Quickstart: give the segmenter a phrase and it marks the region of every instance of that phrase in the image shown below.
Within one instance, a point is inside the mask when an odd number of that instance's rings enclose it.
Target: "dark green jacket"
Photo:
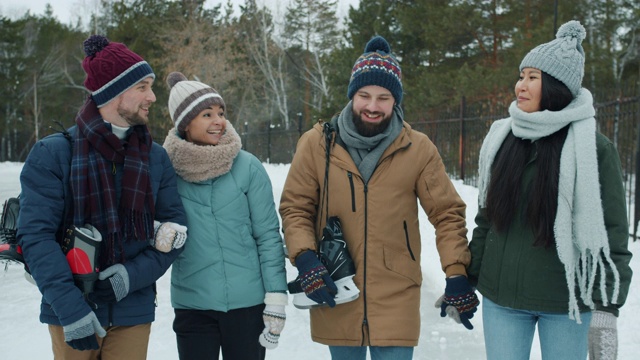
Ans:
[[[486,217],[484,208],[480,208],[475,220],[477,226],[474,230],[472,239],[469,245],[472,257],[468,272],[469,278],[483,296],[501,306],[525,310],[551,312],[568,312],[569,293],[566,280],[564,267],[560,260],[555,247],[548,248],[533,246],[534,238],[530,227],[522,221],[523,200],[521,200],[518,212],[507,232],[497,233]],[[617,304],[603,308],[597,280],[592,294],[597,308],[611,312],[617,316],[619,307],[623,305],[627,296],[632,274],[629,264],[632,255],[628,249],[629,230],[627,220],[626,203],[619,157],[616,149],[609,139],[598,133],[596,139],[600,183],[605,225],[608,236],[612,259],[620,274],[620,291]],[[534,154],[524,171],[522,186],[526,189],[533,180],[538,165]],[[610,300],[613,289],[613,276],[608,270],[607,283],[607,291]],[[575,289],[582,312],[588,309],[580,300],[579,289]]]

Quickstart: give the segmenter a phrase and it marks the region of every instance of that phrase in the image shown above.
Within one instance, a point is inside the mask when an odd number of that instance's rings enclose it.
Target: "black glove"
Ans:
[[[99,280],[95,283],[93,292],[89,296],[92,301],[96,303],[114,303],[119,301],[127,295],[129,291],[129,278],[128,273],[124,265],[120,264],[116,264],[99,273]]]
[[[296,257],[295,263],[299,273],[299,277],[301,281],[301,285],[307,297],[320,304],[325,303],[334,308],[336,304],[334,298],[337,291],[337,287],[331,278],[325,266],[321,263],[316,255],[313,251],[307,250]]]
[[[77,321],[63,327],[65,342],[74,349],[79,350],[98,350],[99,346],[95,335],[102,337],[106,336],[106,332],[93,312],[91,312]]]
[[[92,334],[83,338],[71,340],[66,342],[69,346],[76,350],[95,350],[100,349],[95,334]]]
[[[441,311],[440,316],[444,317],[448,315],[457,322],[462,324],[469,330],[474,329],[469,319],[473,318],[474,314],[477,310],[479,302],[474,290],[469,284],[468,279],[464,276],[451,277],[446,279],[446,283],[445,294],[439,298],[436,303],[436,307],[440,307]]]

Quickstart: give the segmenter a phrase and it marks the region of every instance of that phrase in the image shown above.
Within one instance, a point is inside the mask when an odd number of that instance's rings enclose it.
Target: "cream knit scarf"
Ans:
[[[226,130],[224,134],[217,145],[208,145],[204,146],[195,144],[187,141],[178,136],[176,129],[172,128],[169,132],[163,145],[167,152],[177,174],[183,179],[188,182],[199,182],[218,177],[230,171],[234,160],[241,148],[241,139],[229,121],[226,121]]]
[[[598,267],[601,275],[606,273],[605,261],[609,264],[609,268],[613,273],[615,281],[611,303],[617,303],[619,288],[619,274],[610,257],[609,243],[604,221],[600,190],[595,136],[596,132],[595,112],[591,93],[583,88],[572,102],[564,109],[556,112],[546,111],[527,113],[520,110],[514,101],[509,108],[510,117],[494,122],[481,147],[479,162],[479,207],[485,207],[487,192],[490,181],[492,162],[506,136],[512,131],[516,137],[533,141],[552,134],[570,124],[566,140],[563,146],[560,159],[560,166],[557,215],[554,224],[554,230],[557,250],[560,260],[564,264],[569,293],[569,317],[581,323],[575,288],[579,287],[580,295],[584,303],[594,309],[592,295]],[[609,305],[606,290],[605,276],[600,276],[599,286],[604,306]]]

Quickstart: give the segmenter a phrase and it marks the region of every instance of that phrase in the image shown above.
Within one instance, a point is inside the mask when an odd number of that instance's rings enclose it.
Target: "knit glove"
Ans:
[[[617,359],[618,340],[617,329],[617,317],[611,313],[605,311],[595,310],[592,315],[588,338],[588,342],[589,360],[613,360]]]
[[[265,327],[262,333],[259,337],[259,343],[267,349],[275,349],[278,344],[278,340],[284,327],[286,318],[285,307],[288,302],[288,297],[286,293],[272,293],[270,292],[265,294],[264,302],[266,306],[263,312],[263,319]]]
[[[443,317],[448,316],[458,323],[462,324],[469,330],[474,329],[469,319],[473,318],[474,314],[477,310],[479,302],[474,290],[469,284],[468,279],[464,276],[454,276],[446,279],[445,293],[436,301],[435,306],[440,307],[441,311],[440,316]]]
[[[306,296],[319,304],[326,303],[331,307],[335,307],[336,304],[334,298],[337,291],[337,287],[331,278],[325,266],[321,263],[316,255],[313,251],[307,250],[297,256],[295,262],[298,270],[302,288]]]
[[[154,221],[154,236],[150,241],[150,245],[162,252],[166,253],[172,250],[181,248],[185,243],[187,236],[187,227],[173,222],[164,222]]]
[[[63,327],[65,342],[74,349],[79,350],[97,350],[99,346],[95,335],[102,337],[106,336],[106,332],[101,325],[94,312],[91,312],[79,320]]]
[[[114,303],[123,299],[129,293],[129,277],[125,266],[121,264],[116,264],[111,266],[99,273],[99,277],[94,286],[94,290],[90,297],[95,303]]]

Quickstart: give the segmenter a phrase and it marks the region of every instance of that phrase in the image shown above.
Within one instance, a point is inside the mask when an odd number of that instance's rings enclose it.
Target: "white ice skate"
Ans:
[[[349,302],[358,299],[360,291],[356,286],[352,279],[354,275],[351,275],[336,281],[335,281],[338,291],[334,299],[337,305]],[[289,290],[294,296],[293,303],[296,308],[303,309],[308,309],[328,306],[328,303],[318,303],[307,297],[302,289],[297,293],[293,293],[291,284],[289,286]]]
[[[346,246],[346,243],[343,238],[340,221],[338,217],[330,217],[323,232],[323,237],[319,246],[319,259],[326,267],[338,290],[334,298],[337,305],[352,301],[358,298],[360,291],[355,284],[353,280],[355,273],[355,266]],[[300,278],[296,279],[288,283],[289,292],[294,296],[293,302],[294,306],[300,309],[309,309],[317,307],[328,306],[328,303],[319,303],[307,297],[304,292],[301,285]]]

